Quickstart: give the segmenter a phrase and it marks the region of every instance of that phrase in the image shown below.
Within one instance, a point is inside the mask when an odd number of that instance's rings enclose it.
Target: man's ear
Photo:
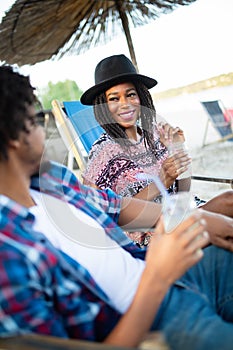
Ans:
[[[20,144],[20,141],[18,140],[9,140],[8,147],[9,145],[9,148],[15,149],[19,148]]]

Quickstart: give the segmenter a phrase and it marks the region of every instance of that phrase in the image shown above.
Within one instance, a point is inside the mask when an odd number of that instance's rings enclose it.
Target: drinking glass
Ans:
[[[192,192],[187,192],[183,191],[185,192],[179,192],[176,194],[170,196],[163,199],[162,208],[162,210],[164,221],[165,232],[168,233],[170,232],[176,227],[185,219],[189,217],[194,211],[196,208],[196,204]]]
[[[174,154],[179,152],[183,152],[189,155],[189,152],[187,146],[184,142],[170,142],[168,149],[169,155],[174,155]],[[187,170],[186,170],[180,174],[177,178],[178,180],[187,178],[191,176],[192,174],[192,165],[191,160],[190,163],[188,165]]]

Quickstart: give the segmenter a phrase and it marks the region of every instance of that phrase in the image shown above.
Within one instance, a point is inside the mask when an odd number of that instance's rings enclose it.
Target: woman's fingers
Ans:
[[[188,167],[191,162],[191,159],[187,153],[183,152],[179,152],[174,155],[174,164],[176,167],[177,171],[182,168],[184,167]]]
[[[164,140],[169,140],[175,142],[183,142],[185,141],[184,134],[183,130],[182,130],[178,127],[173,127],[169,124],[167,123],[161,122],[159,123],[158,124],[158,129],[162,138],[166,139]]]
[[[163,163],[162,168],[165,173],[164,177],[166,177],[166,175],[173,179],[175,179],[181,174],[188,169],[189,166],[191,161],[190,157],[185,153],[181,153],[178,153],[166,159]]]

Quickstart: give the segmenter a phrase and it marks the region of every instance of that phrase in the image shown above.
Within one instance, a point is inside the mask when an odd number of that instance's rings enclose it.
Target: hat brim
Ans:
[[[84,92],[80,99],[81,103],[85,105],[93,105],[94,100],[96,96],[110,88],[115,85],[119,83],[128,82],[136,82],[140,81],[142,83],[149,89],[157,85],[157,81],[154,79],[140,74],[134,73],[130,73],[126,74],[122,74],[105,81],[103,81],[100,83],[95,85]]]

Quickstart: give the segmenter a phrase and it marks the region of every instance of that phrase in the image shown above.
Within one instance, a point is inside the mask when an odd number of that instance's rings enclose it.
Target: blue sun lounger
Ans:
[[[217,141],[217,142],[226,141],[233,141],[233,131],[232,129],[233,119],[230,113],[230,111],[225,108],[221,100],[215,100],[211,101],[202,101],[201,103],[206,112],[207,112],[208,118],[205,130],[202,147],[206,145],[206,140],[209,122],[211,123],[211,124],[217,132],[220,137]]]
[[[96,120],[93,112],[93,108],[89,106],[82,105],[80,101],[67,101],[61,102],[57,100],[52,100],[52,109],[55,120],[56,125],[66,147],[68,151],[68,167],[72,169],[73,167],[73,162],[74,157],[80,170],[82,171],[86,168],[87,157],[91,147],[94,143],[104,131],[101,127]]]

